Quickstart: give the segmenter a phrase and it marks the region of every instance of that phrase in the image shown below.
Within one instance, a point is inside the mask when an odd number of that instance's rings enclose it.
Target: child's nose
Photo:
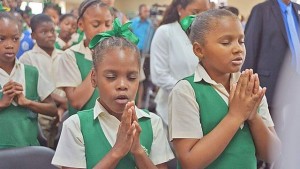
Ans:
[[[12,49],[13,47],[13,43],[9,41],[6,43],[5,44],[5,48],[8,49]]]
[[[245,48],[243,43],[242,43],[236,42],[238,43],[235,43],[233,51],[236,53],[240,53],[244,51],[244,47]]]
[[[127,81],[123,79],[120,79],[118,83],[118,88],[117,86],[118,90],[127,90],[128,88]]]
[[[50,32],[47,33],[47,37],[51,37],[55,35],[55,32],[48,31]]]

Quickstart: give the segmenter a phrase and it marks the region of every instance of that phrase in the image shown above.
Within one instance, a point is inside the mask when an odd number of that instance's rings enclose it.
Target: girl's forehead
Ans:
[[[19,31],[18,25],[16,21],[8,19],[9,18],[0,18],[0,34],[5,35],[7,35],[8,32],[12,32],[14,33]]]
[[[225,26],[231,26],[229,25],[233,26],[232,23],[240,22],[237,20],[239,19],[229,16],[223,16],[221,17],[214,17],[208,21],[209,26],[210,28],[210,30],[219,29],[220,29]]]
[[[108,8],[104,7],[101,7],[100,6],[96,7],[88,8],[83,15],[84,20],[85,19],[87,19],[96,20],[94,19],[101,20],[112,20],[112,16]]]
[[[55,9],[51,8],[47,8],[45,11],[45,13],[48,13],[55,14],[59,15],[57,11]]]
[[[68,16],[66,17],[61,21],[63,22],[68,20],[68,21],[72,20],[70,21],[76,21],[76,18],[72,16]]]
[[[17,25],[17,24],[16,20],[14,20],[7,18],[0,18],[1,27],[4,25],[14,24]]]
[[[121,61],[122,62],[126,62],[132,66],[134,66],[134,64],[138,64],[139,63],[139,59],[137,53],[133,50],[129,48],[125,47],[127,48],[112,47],[112,48],[107,49],[101,52],[103,54],[97,56],[97,52],[96,55],[96,57],[102,57],[101,61],[100,62],[108,62],[116,63]]]

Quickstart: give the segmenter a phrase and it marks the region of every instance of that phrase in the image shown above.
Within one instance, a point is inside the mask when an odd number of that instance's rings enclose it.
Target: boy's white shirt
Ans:
[[[31,65],[37,67],[41,75],[45,76],[50,81],[55,84],[54,82],[54,78],[56,75],[54,71],[56,69],[58,60],[63,51],[62,51],[55,49],[53,51],[51,55],[51,56],[48,54],[36,44],[33,48],[33,49],[24,53],[19,59],[21,63]]]
[[[25,75],[25,71],[24,64],[20,63],[20,61],[16,59],[14,67],[11,73],[10,74],[6,73],[3,69],[0,68],[0,84],[3,89],[3,86],[11,80],[12,80],[22,85],[23,87],[23,93],[26,97],[26,88]],[[42,102],[45,98],[46,98],[52,93],[54,89],[44,77],[39,74],[38,83],[37,88],[38,94]],[[14,100],[12,104],[16,106],[17,104]]]
[[[200,121],[199,110],[200,109],[198,103],[196,102],[194,89],[191,86],[189,82],[185,80],[180,80],[173,89],[170,95],[168,104],[169,110],[169,136],[170,140],[177,138],[195,138],[199,139],[203,137],[203,133]],[[228,106],[229,99],[229,94],[223,85],[217,83],[211,79],[203,67],[199,63],[195,72],[194,82],[198,82],[202,80],[212,85],[212,86],[221,97]],[[260,109],[259,115],[261,116],[265,124],[269,127],[275,126],[269,112],[266,97],[264,96],[262,101],[259,107]],[[230,84],[237,83],[241,73],[239,72],[231,74]],[[241,128],[244,126],[242,124]]]
[[[81,132],[79,116],[77,114],[72,116],[64,122],[61,136],[54,156],[52,162],[52,164],[59,166],[73,167],[78,168],[86,168],[86,163],[84,142],[83,137]],[[158,116],[152,113],[149,115],[142,110],[136,107],[136,111],[138,118],[145,117],[150,117],[153,130],[153,140],[151,152],[149,157],[155,165],[163,163],[168,161],[174,158],[172,151],[168,143],[166,133],[164,133],[162,121]],[[97,101],[94,108],[94,119],[98,118],[99,121],[105,135],[111,146],[115,145],[117,133],[119,127],[120,121],[116,118],[108,113],[104,107]]]
[[[76,87],[80,85],[82,83],[81,74],[78,67],[76,60],[75,53],[73,52],[76,52],[80,53],[84,55],[85,59],[92,61],[92,53],[90,49],[89,48],[84,46],[84,41],[81,41],[79,44],[75,45],[63,52],[58,61],[58,65],[57,68],[55,82],[56,80],[56,87]]]

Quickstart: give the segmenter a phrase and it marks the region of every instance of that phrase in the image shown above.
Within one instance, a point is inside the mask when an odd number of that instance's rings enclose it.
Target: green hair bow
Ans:
[[[122,37],[128,40],[134,44],[137,44],[139,41],[138,37],[131,32],[129,28],[132,22],[128,22],[123,25],[121,23],[119,19],[117,18],[116,18],[113,23],[113,29],[109,31],[103,32],[98,34],[93,37],[89,44],[89,48],[93,48],[99,43],[105,39],[112,37]]]
[[[188,16],[187,16],[181,20],[180,19],[180,24],[183,30],[186,32],[193,22],[195,20],[196,16],[197,15],[190,15]]]
[[[52,1],[50,0],[43,0],[43,6],[48,6],[46,5],[52,4]]]
[[[3,6],[2,2],[0,2],[0,12],[9,12],[10,10],[10,8],[6,7]]]

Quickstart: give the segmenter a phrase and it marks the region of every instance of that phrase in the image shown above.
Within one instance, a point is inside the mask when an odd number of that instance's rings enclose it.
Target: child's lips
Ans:
[[[237,57],[239,58],[236,58],[233,60],[232,61],[233,64],[236,65],[242,65],[243,63],[243,58],[241,57]]]
[[[52,43],[56,41],[56,39],[48,39],[47,41],[50,43]]]
[[[7,57],[15,57],[15,53],[5,53],[3,54]]]
[[[128,96],[124,95],[119,95],[121,96],[117,96],[115,100],[118,104],[128,104],[126,103],[130,101],[129,100]]]
[[[127,99],[116,99],[116,102],[119,104],[127,104],[129,100]]]

